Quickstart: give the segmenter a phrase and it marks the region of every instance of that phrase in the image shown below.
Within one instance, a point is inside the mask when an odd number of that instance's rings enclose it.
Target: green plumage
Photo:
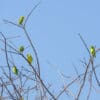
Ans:
[[[30,64],[32,63],[33,59],[32,55],[31,54],[27,54],[27,59]]]
[[[19,51],[20,52],[22,53],[24,50],[24,46],[20,46]]]
[[[93,57],[96,57],[96,54],[95,47],[93,46],[90,47],[90,52]]]
[[[18,23],[21,25],[22,23],[23,25],[24,17],[25,16],[21,16],[19,19]]]
[[[13,66],[12,71],[14,74],[18,75],[18,70],[16,66]]]

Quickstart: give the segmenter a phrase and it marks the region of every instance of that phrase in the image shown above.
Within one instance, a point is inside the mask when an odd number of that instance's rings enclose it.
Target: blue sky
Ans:
[[[50,82],[57,88],[58,87],[62,86],[62,82],[59,77],[57,73],[57,69],[58,69],[62,72],[67,75],[74,75],[75,73],[72,63],[74,63],[77,67],[78,70],[79,68],[79,74],[82,70],[83,69],[79,66],[81,65],[79,60],[84,58],[85,56],[86,60],[88,58],[88,54],[81,41],[78,35],[79,32],[82,35],[88,46],[92,45],[96,45],[97,48],[100,47],[99,41],[100,31],[100,1],[98,0],[42,0],[42,1],[38,8],[34,11],[29,20],[27,24],[27,29],[30,34],[32,41],[34,41],[39,57],[41,65],[42,76],[45,81]],[[16,35],[20,35],[23,36],[23,35],[22,31],[11,25],[5,24],[2,19],[7,19],[17,23],[18,18],[22,15],[27,16],[28,12],[32,9],[33,5],[37,3],[39,1],[35,0],[6,0],[0,0],[0,31],[1,31],[8,37]],[[95,92],[94,91],[90,99],[91,100],[98,100],[98,98],[100,98],[99,94],[95,94]],[[14,44],[18,45],[22,43],[23,45],[25,40],[21,40],[17,42]],[[61,100],[68,100],[64,98],[67,96],[63,96],[62,95]],[[98,61],[100,55],[98,54],[97,58],[97,62],[99,62],[99,59]],[[59,81],[59,85],[57,87],[56,85]],[[84,92],[83,94],[83,98],[85,96]],[[50,64],[47,63],[49,62]]]

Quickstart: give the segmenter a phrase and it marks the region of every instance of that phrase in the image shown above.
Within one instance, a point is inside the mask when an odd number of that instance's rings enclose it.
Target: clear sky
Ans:
[[[75,73],[73,66],[73,64],[77,66],[77,69],[79,69],[79,73],[81,73],[82,69],[79,65],[81,65],[80,60],[81,58],[82,60],[85,56],[86,60],[88,58],[88,54],[81,41],[78,35],[79,32],[82,35],[88,46],[92,45],[96,45],[96,47],[100,47],[100,42],[99,44],[100,38],[100,0],[42,0],[41,4],[38,7],[33,13],[30,18],[27,24],[27,29],[30,34],[32,41],[34,41],[39,56],[41,67],[41,72],[43,79],[47,82],[49,82],[57,88],[62,86],[62,81],[59,76],[57,72],[57,70],[59,70],[65,74],[68,75],[74,75]],[[5,24],[2,19],[7,19],[17,23],[18,18],[22,15],[27,16],[28,12],[32,9],[33,5],[37,3],[39,1],[35,0],[0,0],[0,31],[4,33],[6,36],[23,35],[23,33],[15,27],[11,25]],[[90,100],[99,100],[100,96],[93,91]],[[18,45],[22,43],[24,44],[24,40],[20,40],[22,41],[18,41],[14,44]],[[60,98],[60,100],[69,100],[65,95]],[[79,100],[84,100],[85,94],[84,92],[83,95],[81,99]],[[98,54],[97,59],[99,59],[100,54]],[[56,84],[58,84],[59,83],[58,87]],[[47,63],[49,62],[50,64]]]

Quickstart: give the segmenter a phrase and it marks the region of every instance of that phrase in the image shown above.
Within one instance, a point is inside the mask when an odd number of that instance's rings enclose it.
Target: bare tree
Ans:
[[[73,97],[74,100],[79,100],[83,90],[84,90],[85,84],[87,81],[89,84],[89,89],[87,92],[87,100],[89,100],[90,95],[93,89],[96,91],[95,85],[93,81],[93,79],[94,77],[99,88],[100,85],[100,82],[97,74],[95,70],[99,68],[99,64],[97,65],[94,64],[96,58],[93,56],[92,56],[90,51],[87,45],[81,35],[80,33],[79,36],[83,44],[89,55],[89,57],[87,61],[85,59],[81,60],[82,65],[84,68],[83,72],[80,74],[79,74],[77,69],[74,65],[73,67],[75,68],[76,75],[72,76],[67,76],[63,73],[61,72],[59,72],[60,78],[61,78],[63,83],[61,89],[60,88],[58,93],[56,90],[54,94],[53,91],[50,90],[50,87],[53,86],[49,84],[45,84],[44,80],[41,78],[41,74],[40,65],[41,67],[39,60],[37,51],[32,41],[26,28],[27,21],[28,21],[33,11],[37,8],[40,3],[40,1],[38,4],[33,7],[33,8],[26,17],[25,20],[23,16],[23,18],[22,22],[19,24],[17,24],[11,21],[7,20],[4,19],[3,21],[16,27],[22,29],[28,41],[28,45],[26,47],[22,46],[20,46],[17,48],[11,41],[12,39],[19,38],[20,40],[20,36],[17,36],[8,38],[3,34],[5,33],[0,32],[1,37],[0,41],[2,45],[2,48],[0,48],[4,55],[3,56],[5,60],[4,64],[0,66],[1,73],[0,80],[0,100],[29,100],[29,96],[32,95],[36,98],[33,99],[38,100],[58,100],[64,93],[69,96]],[[70,88],[70,87],[74,84],[78,84],[77,91],[75,94]],[[17,67],[16,58],[20,62],[20,58],[24,63],[24,65],[23,65],[20,63],[19,63]],[[95,50],[95,54],[100,51],[100,48],[94,48]],[[32,52],[28,54],[27,50],[29,47]],[[32,62],[33,56],[35,57],[35,63]],[[69,81],[69,84],[68,82],[66,81]],[[30,56],[25,56],[28,55]],[[24,67],[27,66],[29,67]]]

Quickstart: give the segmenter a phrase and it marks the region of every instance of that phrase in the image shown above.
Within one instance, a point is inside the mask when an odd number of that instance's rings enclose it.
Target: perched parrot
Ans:
[[[19,22],[17,22],[21,25],[22,24],[24,20],[24,16],[22,16],[19,18]]]
[[[93,46],[90,47],[90,52],[93,57],[96,57],[96,54],[95,47]]]
[[[33,59],[32,55],[31,54],[27,54],[27,59],[30,64],[32,63]]]
[[[19,51],[21,54],[24,50],[24,46],[20,46]]]
[[[16,66],[13,66],[12,71],[14,74],[18,75],[18,70]]]

